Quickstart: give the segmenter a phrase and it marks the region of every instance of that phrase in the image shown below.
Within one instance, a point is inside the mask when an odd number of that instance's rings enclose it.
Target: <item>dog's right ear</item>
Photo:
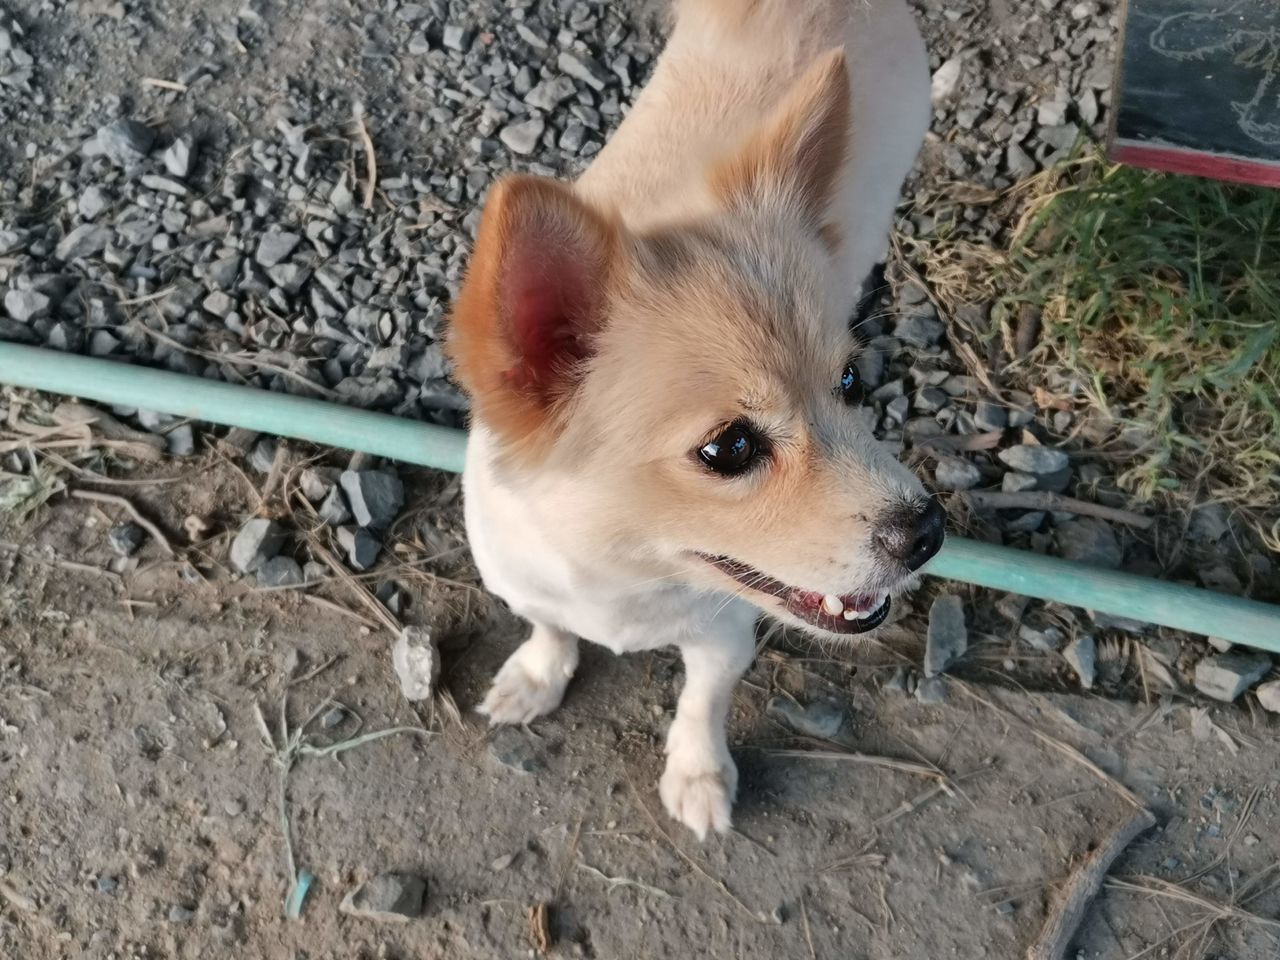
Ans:
[[[819,57],[793,86],[745,143],[709,171],[712,190],[727,207],[751,207],[771,203],[797,210],[820,236],[832,233],[826,217],[848,149],[851,125],[851,95],[844,48],[836,48]]]
[[[474,415],[503,439],[512,454],[536,457],[554,442],[566,406],[594,350],[594,339],[603,323],[608,289],[621,253],[620,226],[579,199],[568,185],[544,178],[517,175],[496,183],[486,203],[467,273],[452,313],[447,349],[457,378],[472,399]]]

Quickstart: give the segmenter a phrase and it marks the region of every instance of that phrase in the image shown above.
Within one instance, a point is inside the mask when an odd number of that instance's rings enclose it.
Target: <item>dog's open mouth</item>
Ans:
[[[825,594],[787,585],[741,562],[727,557],[699,554],[702,559],[751,590],[778,598],[789,613],[816,628],[831,633],[851,635],[868,631],[884,622],[890,610],[891,600],[887,591],[875,594],[843,595]]]

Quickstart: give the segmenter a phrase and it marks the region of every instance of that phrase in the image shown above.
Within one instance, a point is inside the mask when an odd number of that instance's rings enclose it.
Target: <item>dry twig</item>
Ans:
[[[633,888],[665,900],[675,899],[674,895],[666,891],[639,881],[624,877],[613,877],[609,876],[599,869],[579,860],[577,864],[578,869],[608,884],[610,893],[619,888]]]
[[[1022,509],[1052,511],[1063,511],[1128,525],[1143,530],[1150,529],[1157,520],[1153,517],[1145,516],[1131,511],[1105,506],[1047,491],[967,491],[962,495],[973,507],[981,509]]]
[[[363,206],[364,210],[372,210],[377,180],[377,165],[374,145],[365,123],[361,107],[358,103],[353,110],[353,121],[363,146],[366,162],[366,182],[364,186]]]
[[[15,909],[21,912],[35,913],[37,909],[37,905],[33,899],[22,894],[4,881],[0,881],[0,898],[7,902]]]
[[[354,578],[328,549],[316,539],[311,539],[310,548],[360,600],[379,622],[394,634],[399,635],[402,630],[401,624],[374,596],[364,585]]]
[[[941,453],[982,451],[998,447],[1005,433],[1001,430],[982,433],[966,435],[946,435],[928,438],[915,445],[913,449],[932,454]]]
[[[113,504],[124,508],[131,518],[151,536],[168,556],[174,556],[174,551],[167,538],[155,524],[142,515],[128,499],[119,495],[81,489],[69,491],[71,496],[78,499]]]
[[[1156,824],[1155,816],[1148,810],[1142,809],[1133,813],[1108,839],[1077,866],[1057,896],[1037,940],[1027,951],[1027,960],[1062,960],[1089,904],[1102,886],[1106,874],[1112,864],[1137,836]]]
[[[54,420],[66,426],[80,425],[93,428],[94,432],[110,440],[128,442],[137,446],[128,449],[129,455],[135,459],[150,462],[160,461],[167,449],[164,439],[154,434],[133,429],[115,418],[105,411],[84,404],[68,401],[59,404],[53,411]]]
[[[528,923],[530,939],[535,951],[545,955],[551,948],[553,944],[549,918],[549,909],[547,903],[539,903],[528,908]]]
[[[338,604],[313,594],[305,594],[304,599],[308,602],[354,620],[371,631],[376,630],[379,625]]]
[[[817,955],[812,936],[805,900],[802,894],[800,901],[802,922],[806,941],[808,946],[811,960],[817,960]]]
[[[1108,879],[1105,884],[1109,890],[1143,894],[1175,902],[1184,907],[1200,911],[1195,920],[1175,929],[1162,940],[1128,959],[1133,960],[1158,952],[1168,942],[1182,936],[1193,942],[1197,939],[1204,943],[1217,923],[1231,922],[1259,927],[1273,937],[1280,937],[1280,921],[1245,909],[1243,905],[1272,890],[1276,885],[1272,875],[1280,865],[1274,865],[1256,876],[1226,903],[1215,901],[1194,892],[1184,885],[1148,875]]]
[[[12,552],[25,559],[49,566],[55,566],[74,571],[93,574],[109,580],[117,586],[123,586],[123,581],[119,574],[90,564],[85,564],[59,557],[55,554],[52,558],[46,558],[37,553],[22,550],[17,544],[0,541],[0,549]]]
[[[178,92],[185,92],[189,89],[186,84],[176,81],[150,77],[144,77],[142,82],[146,85],[162,89]]]

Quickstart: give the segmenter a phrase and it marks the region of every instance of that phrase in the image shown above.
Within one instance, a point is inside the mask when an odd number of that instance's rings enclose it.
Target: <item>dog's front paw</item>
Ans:
[[[691,829],[700,841],[705,839],[709,828],[724,834],[731,826],[731,811],[736,792],[738,774],[734,763],[726,749],[720,757],[711,751],[680,751],[671,753],[659,783],[659,794],[669,815]]]
[[[508,659],[498,673],[486,697],[478,709],[489,718],[491,725],[522,724],[551,712],[560,704],[578,662],[576,641],[549,640],[535,636],[523,644]]]

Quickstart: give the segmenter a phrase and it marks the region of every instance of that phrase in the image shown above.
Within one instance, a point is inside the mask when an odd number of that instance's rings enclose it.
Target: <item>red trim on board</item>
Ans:
[[[1177,147],[1140,144],[1129,141],[1117,141],[1112,144],[1109,153],[1111,159],[1122,164],[1176,173],[1268,187],[1280,187],[1280,162],[1259,161],[1205,153]]]

